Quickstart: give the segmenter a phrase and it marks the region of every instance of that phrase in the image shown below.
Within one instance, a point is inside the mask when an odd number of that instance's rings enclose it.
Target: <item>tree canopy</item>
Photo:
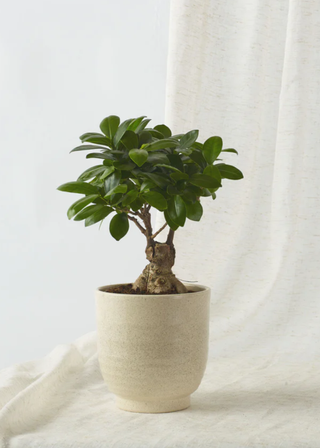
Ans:
[[[163,123],[154,127],[147,127],[151,120],[144,116],[120,122],[119,116],[112,115],[105,118],[100,124],[101,133],[93,132],[86,133],[80,136],[81,144],[70,152],[88,151],[87,159],[96,159],[100,163],[90,167],[81,174],[76,181],[65,183],[57,188],[62,191],[85,195],[69,207],[67,217],[76,221],[84,221],[86,227],[104,220],[109,214],[113,213],[109,228],[111,235],[118,241],[129,231],[129,219],[139,225],[136,216],[139,210],[154,207],[163,212],[167,224],[174,231],[184,226],[186,219],[200,222],[203,212],[200,197],[210,197],[215,200],[217,191],[222,185],[222,179],[237,180],[243,178],[242,172],[234,166],[222,162],[221,157],[224,152],[237,153],[234,148],[223,149],[223,141],[219,136],[212,136],[202,143],[198,141],[199,130],[192,130],[184,134],[173,135],[170,129]]]

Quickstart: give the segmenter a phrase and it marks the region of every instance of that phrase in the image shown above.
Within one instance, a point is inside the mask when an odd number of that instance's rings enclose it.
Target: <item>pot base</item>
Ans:
[[[190,394],[189,396],[183,397],[176,399],[164,401],[152,402],[143,402],[116,397],[116,406],[120,409],[131,412],[142,413],[165,413],[179,411],[188,408],[190,405]]]

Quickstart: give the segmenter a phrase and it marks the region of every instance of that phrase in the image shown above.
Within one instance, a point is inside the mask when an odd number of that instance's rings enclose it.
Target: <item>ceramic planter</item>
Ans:
[[[188,293],[169,295],[132,295],[107,292],[108,286],[97,288],[96,293],[98,355],[101,372],[109,390],[116,395],[116,404],[121,409],[134,412],[156,413],[177,411],[187,408],[190,404],[190,396],[200,385],[207,364],[209,332],[210,288],[199,285],[187,285]]]

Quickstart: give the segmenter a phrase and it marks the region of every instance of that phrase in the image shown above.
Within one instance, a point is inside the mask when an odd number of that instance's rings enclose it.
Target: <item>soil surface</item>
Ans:
[[[144,294],[151,295],[161,295],[161,293],[156,293],[152,294],[141,291],[138,289],[136,290],[132,289],[133,285],[134,284],[130,283],[128,284],[118,285],[114,287],[110,287],[104,291],[109,292],[123,294],[129,294],[136,295],[136,294],[140,295]],[[173,290],[169,292],[166,292],[166,294],[179,294],[181,293],[177,293],[175,289],[171,289]],[[190,293],[194,291],[186,291]]]

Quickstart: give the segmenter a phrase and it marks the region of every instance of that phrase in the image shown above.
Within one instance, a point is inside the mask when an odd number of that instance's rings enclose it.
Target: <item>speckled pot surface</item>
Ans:
[[[131,295],[106,292],[107,286],[98,288],[95,293],[97,318],[98,352],[100,369],[110,391],[116,395],[116,404],[121,409],[134,412],[156,413],[177,411],[187,408],[190,404],[190,396],[200,385],[206,366],[208,354],[210,299],[210,289],[201,285],[186,285],[190,292],[182,294],[168,295]]]

